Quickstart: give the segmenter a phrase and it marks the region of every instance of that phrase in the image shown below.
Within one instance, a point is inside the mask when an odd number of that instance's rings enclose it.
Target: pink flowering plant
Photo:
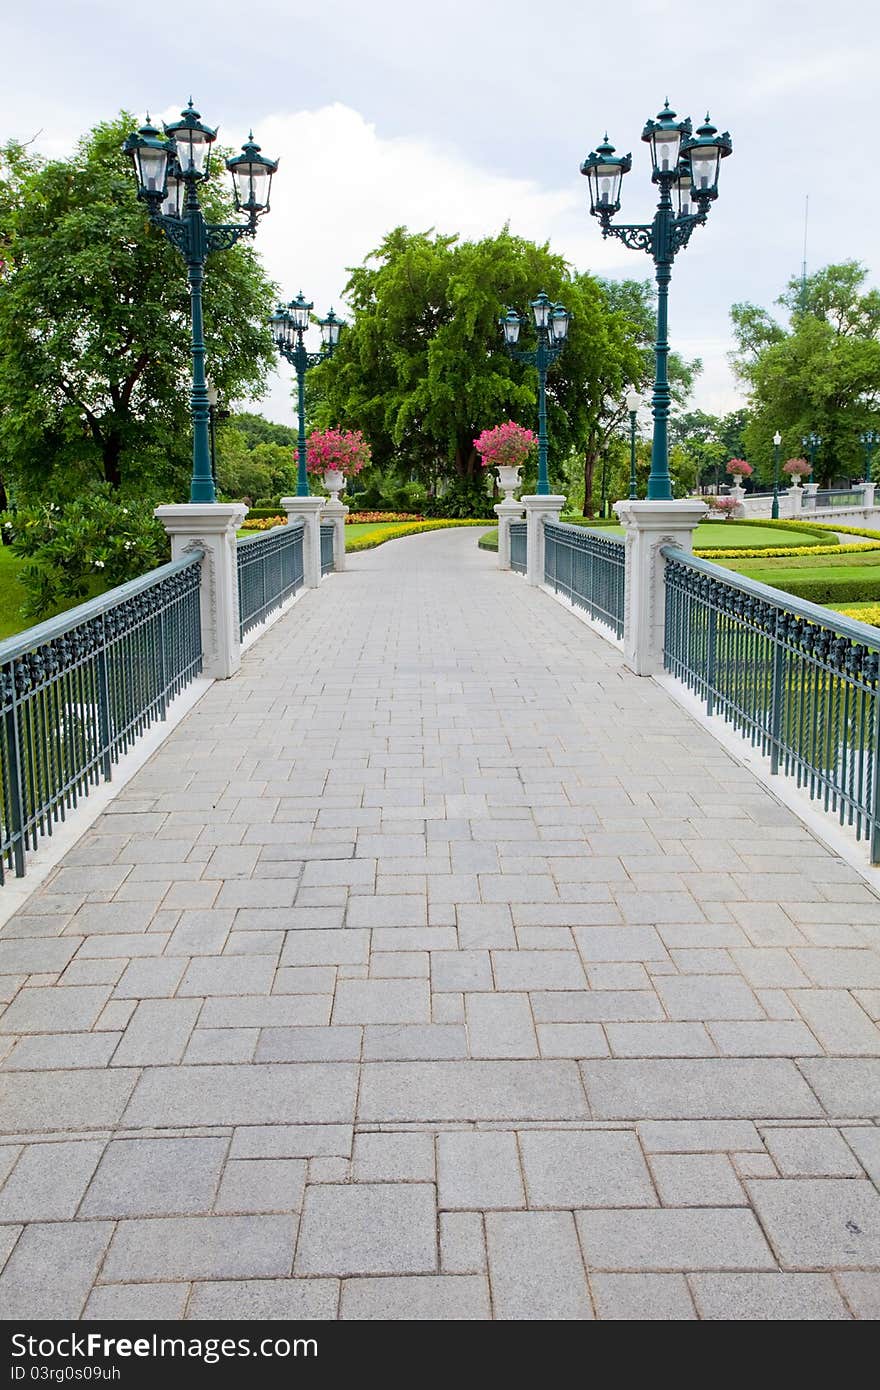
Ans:
[[[726,472],[731,475],[742,477],[749,477],[753,472],[753,466],[744,459],[732,458],[728,463],[726,467]]]
[[[347,477],[355,476],[370,462],[371,450],[361,431],[351,431],[331,428],[312,432],[307,440],[307,469],[310,474],[320,476],[329,471],[336,471]]]
[[[792,477],[807,477],[811,471],[810,463],[805,458],[793,458],[786,461],[781,468],[783,472]]]
[[[473,442],[483,467],[508,467],[519,468],[525,464],[537,448],[538,440],[536,435],[530,430],[512,421],[507,421],[494,427],[485,429],[481,433]]]
[[[738,505],[737,498],[730,496],[724,496],[714,499],[713,509],[716,513],[720,513],[726,521],[732,516]]]

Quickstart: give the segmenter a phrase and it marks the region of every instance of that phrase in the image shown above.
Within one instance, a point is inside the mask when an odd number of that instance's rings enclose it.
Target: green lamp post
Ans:
[[[216,494],[212,475],[209,431],[210,409],[205,364],[202,294],[207,258],[214,252],[231,248],[241,237],[255,235],[258,219],[268,211],[271,183],[279,163],[262,155],[251,134],[239,154],[225,162],[232,176],[236,210],[246,215],[246,222],[233,224],[208,224],[198,201],[198,185],[210,176],[211,148],[218,131],[203,124],[190,99],[179,121],[164,125],[164,138],[149,120],[125,141],[122,149],[132,158],[138,183],[138,198],[146,202],[150,220],[180,252],[186,265],[191,304],[192,358],[191,412],[193,427],[193,459],[190,502],[216,502]]]
[[[733,151],[729,133],[719,134],[708,118],[694,136],[689,118],[679,122],[667,102],[656,119],[647,121],[641,139],[650,146],[653,167],[652,181],[659,186],[660,195],[653,222],[647,225],[616,225],[611,220],[619,210],[622,176],[632,169],[631,155],[617,156],[607,137],[583,161],[580,172],[588,178],[591,214],[599,218],[603,237],[616,236],[630,249],[646,251],[654,260],[658,295],[654,389],[652,403],[654,422],[651,467],[647,493],[648,500],[671,500],[673,495],[668,465],[668,422],[671,398],[668,377],[668,291],[674,258],[686,246],[695,227],[706,222],[711,203],[717,198],[720,162]]]
[[[301,290],[297,297],[286,306],[279,306],[270,321],[277,348],[281,356],[293,366],[296,373],[298,412],[297,482],[296,497],[309,496],[310,492],[307,472],[307,451],[305,425],[305,384],[307,371],[330,357],[338,344],[340,331],[344,325],[331,308],[326,318],[318,321],[321,332],[322,346],[319,352],[310,352],[305,348],[304,335],[310,325],[313,303],[305,300]]]
[[[814,477],[814,466],[816,454],[822,444],[822,437],[815,432],[811,432],[802,438],[802,446],[807,450],[810,464],[810,473],[808,482],[812,484]]]
[[[548,369],[558,359],[567,339],[571,316],[562,304],[552,302],[543,290],[530,304],[533,315],[537,341],[534,349],[518,348],[519,334],[527,319],[511,307],[499,322],[503,332],[505,345],[512,358],[532,364],[537,368],[539,381],[539,446],[537,495],[549,495],[547,422],[546,417],[546,381]]]
[[[629,500],[638,500],[636,465],[636,422],[637,412],[641,403],[641,396],[634,388],[627,392],[625,400],[626,408],[629,414],[630,444],[630,465]]]
[[[874,430],[867,430],[860,435],[860,441],[864,449],[865,465],[865,482],[872,482],[872,461],[874,449],[880,442],[880,433]]]
[[[774,455],[774,470],[773,493],[771,512],[771,517],[774,521],[779,519],[779,491],[780,469],[780,448],[783,438],[778,430],[773,435]]]

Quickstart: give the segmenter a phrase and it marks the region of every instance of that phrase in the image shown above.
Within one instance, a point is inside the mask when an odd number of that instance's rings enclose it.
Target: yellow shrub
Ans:
[[[703,558],[711,560],[726,559],[749,559],[798,557],[805,558],[828,555],[842,556],[880,550],[880,540],[873,542],[842,546],[789,547],[752,549],[743,547],[727,549],[695,549],[694,553]]]

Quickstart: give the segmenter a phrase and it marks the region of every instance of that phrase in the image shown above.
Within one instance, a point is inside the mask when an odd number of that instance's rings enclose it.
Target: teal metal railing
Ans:
[[[544,522],[545,564],[544,582],[588,613],[592,619],[609,627],[618,639],[622,637],[624,620],[625,581],[625,549],[623,540],[603,535],[580,526]]]
[[[525,574],[527,567],[527,522],[511,522],[509,526],[510,550],[510,567],[514,572]]]
[[[334,570],[334,526],[331,522],[320,525],[320,539],[321,573],[322,577]]]
[[[733,573],[673,547],[664,547],[666,586],[664,661],[666,669],[699,697],[709,714],[719,714],[769,759],[771,773],[787,775],[869,844],[872,863],[880,859],[880,630]]]
[[[813,505],[818,508],[827,507],[864,507],[864,499],[861,491],[837,489],[817,491]]]
[[[26,856],[102,780],[110,780],[113,766],[155,720],[164,718],[169,702],[201,672],[202,664],[199,589],[202,551],[195,551],[0,644],[0,884],[9,868],[23,876]]]
[[[254,536],[239,539],[237,547],[237,563],[239,598],[240,637],[261,623],[289,597],[302,587],[304,577],[303,562],[303,521],[299,519]]]

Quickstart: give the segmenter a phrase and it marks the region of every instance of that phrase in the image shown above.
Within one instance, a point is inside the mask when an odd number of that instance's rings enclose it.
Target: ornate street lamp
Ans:
[[[295,368],[297,380],[298,418],[298,440],[297,455],[298,463],[296,496],[305,497],[310,495],[307,471],[307,452],[305,426],[305,381],[307,371],[332,355],[339,341],[340,331],[344,324],[335,314],[332,307],[325,319],[318,321],[321,332],[322,348],[317,352],[308,352],[304,343],[304,335],[310,325],[313,303],[305,300],[301,290],[297,297],[286,306],[279,306],[269,321],[279,354]]]
[[[539,447],[537,495],[549,495],[547,422],[546,417],[546,380],[548,368],[558,359],[567,339],[571,316],[561,303],[555,305],[543,291],[529,304],[533,315],[537,341],[534,349],[523,349],[518,347],[521,328],[528,322],[512,308],[499,320],[508,354],[516,360],[529,363],[537,368],[539,383]]]
[[[630,434],[630,470],[629,499],[634,501],[638,499],[636,466],[636,422],[637,412],[641,404],[641,396],[634,388],[627,392],[625,400],[626,408],[629,414]]]
[[[822,444],[822,437],[815,432],[811,432],[802,438],[802,446],[807,450],[810,464],[810,473],[808,482],[812,483],[814,479],[814,464],[816,454]]]
[[[581,171],[588,179],[591,213],[600,220],[603,237],[616,236],[630,249],[646,251],[654,260],[658,297],[654,392],[652,402],[654,423],[651,468],[647,492],[648,500],[672,500],[672,489],[668,466],[668,420],[671,400],[668,379],[668,291],[674,258],[687,245],[695,226],[705,223],[711,204],[717,198],[720,162],[733,151],[729,133],[719,134],[708,118],[694,136],[689,118],[679,122],[667,102],[655,120],[648,120],[641,137],[649,146],[652,158],[652,181],[659,186],[660,196],[653,222],[648,225],[615,225],[611,220],[619,210],[622,178],[631,168],[631,155],[617,156],[607,138],[582,162]]]
[[[231,248],[241,237],[255,235],[258,219],[268,211],[271,182],[279,163],[263,156],[250,135],[239,155],[226,161],[232,176],[236,210],[247,215],[247,221],[237,224],[211,224],[206,221],[198,199],[198,185],[210,176],[211,148],[218,131],[203,124],[190,99],[179,121],[164,125],[164,139],[149,120],[126,140],[122,148],[132,158],[138,183],[138,198],[146,202],[150,220],[180,252],[186,265],[191,305],[192,345],[191,411],[193,426],[193,459],[190,502],[216,502],[216,493],[212,475],[209,433],[210,407],[205,371],[205,350],[202,309],[202,292],[207,258],[213,252]]]
[[[782,441],[781,433],[777,430],[773,435],[774,455],[774,470],[773,493],[771,512],[771,517],[774,521],[779,519],[779,486],[780,464],[780,448]]]
[[[860,435],[860,441],[864,449],[865,463],[865,482],[872,482],[872,461],[874,449],[880,442],[880,433],[874,430],[867,430]]]

